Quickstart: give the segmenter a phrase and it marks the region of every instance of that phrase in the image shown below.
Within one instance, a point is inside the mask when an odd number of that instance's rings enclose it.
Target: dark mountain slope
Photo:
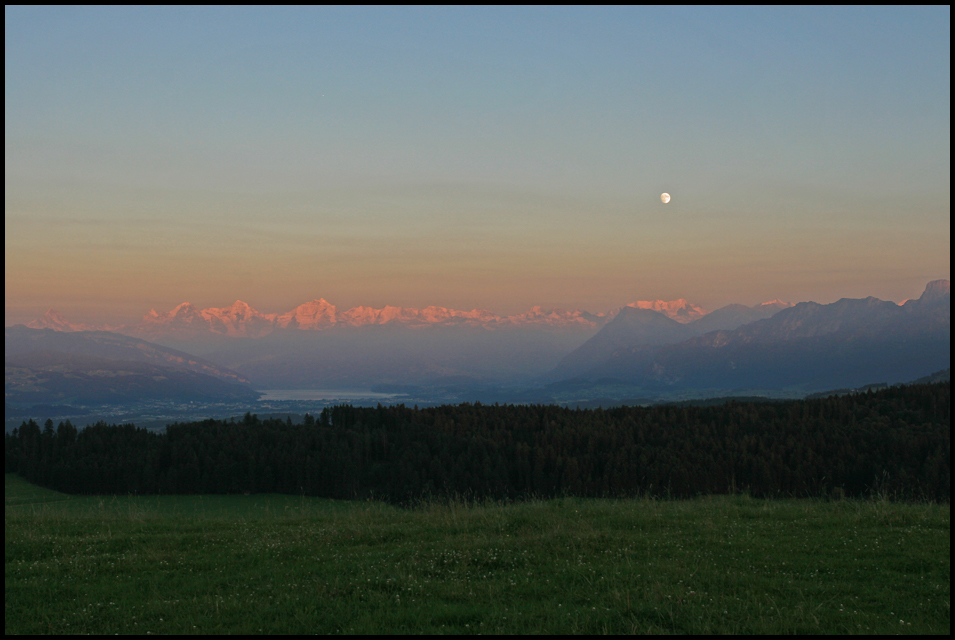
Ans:
[[[808,391],[858,386],[876,381],[891,383],[906,381],[950,366],[950,295],[936,287],[917,301],[903,307],[873,298],[840,300],[833,304],[802,303],[766,319],[729,331],[716,331],[650,352],[644,349],[622,350],[586,374],[592,378],[613,376],[650,389],[669,390],[687,388],[724,389],[763,389],[793,387]]]
[[[629,307],[623,307],[616,317],[585,343],[564,357],[549,376],[553,379],[570,378],[592,369],[622,349],[634,347],[657,347],[683,341],[695,334],[688,325],[680,323],[656,311]]]
[[[693,322],[689,325],[696,335],[700,335],[717,330],[731,330],[747,324],[771,317],[780,311],[782,307],[769,304],[750,307],[740,304],[731,304],[714,311]]]
[[[599,366],[619,352],[625,351],[646,358],[664,345],[675,344],[710,331],[723,329],[732,330],[742,325],[770,317],[779,312],[781,307],[771,304],[748,307],[736,303],[716,310],[691,323],[679,323],[656,311],[629,307],[624,307],[617,316],[588,341],[563,358],[556,368],[545,379],[558,380],[581,375]]]

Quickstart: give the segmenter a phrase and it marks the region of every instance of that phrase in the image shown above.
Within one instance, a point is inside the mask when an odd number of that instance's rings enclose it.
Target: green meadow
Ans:
[[[561,499],[506,504],[447,502],[402,509],[375,502],[346,502],[286,495],[73,497],[38,488],[9,473],[5,477],[5,633],[859,633],[950,633],[950,504],[897,504],[883,500],[757,500],[744,496],[722,496],[682,501]]]

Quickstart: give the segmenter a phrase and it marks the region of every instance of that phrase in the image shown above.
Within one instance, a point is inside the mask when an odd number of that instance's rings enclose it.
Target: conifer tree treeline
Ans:
[[[248,415],[242,420],[171,424],[164,433],[99,423],[79,431],[68,422],[41,427],[31,420],[5,436],[5,468],[32,482],[64,492],[78,494],[126,493],[159,494],[272,492],[340,498],[376,498],[402,503],[429,496],[512,498],[570,495],[600,497],[646,495],[679,497],[745,491],[756,497],[862,496],[876,490],[907,499],[950,500],[950,382],[889,388],[874,392],[809,400],[769,402],[733,402],[715,407],[665,406],[578,410],[544,405],[485,406],[479,403],[429,408],[335,406],[300,424]]]

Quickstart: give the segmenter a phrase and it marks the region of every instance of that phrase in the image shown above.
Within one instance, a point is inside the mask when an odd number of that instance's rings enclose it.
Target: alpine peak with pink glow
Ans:
[[[649,309],[663,314],[680,323],[688,323],[703,317],[707,313],[704,309],[681,298],[676,300],[670,301],[657,300],[653,301],[639,301],[630,303],[625,306],[643,309]]]
[[[105,329],[105,327],[96,327],[81,323],[73,323],[64,317],[54,309],[50,308],[43,317],[28,323],[27,326],[34,329],[52,329],[58,331],[72,332],[77,331],[87,331]]]
[[[776,299],[771,301],[761,303],[760,307],[766,308],[767,307],[774,307],[780,309],[787,308],[795,305],[795,303],[789,303]]]
[[[128,333],[149,335],[159,333],[203,333],[208,331],[234,337],[259,337],[272,331],[276,314],[262,314],[243,302],[238,300],[229,307],[198,310],[190,302],[183,303],[166,313],[159,313],[154,309],[150,310],[137,326],[124,328]]]

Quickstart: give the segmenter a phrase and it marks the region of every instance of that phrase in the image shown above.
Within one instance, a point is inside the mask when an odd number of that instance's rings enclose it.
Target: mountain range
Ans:
[[[418,328],[438,326],[467,326],[491,329],[514,328],[535,328],[565,330],[596,330],[623,310],[632,308],[655,311],[680,323],[693,322],[708,315],[703,309],[682,299],[670,301],[636,301],[609,313],[593,313],[581,310],[547,309],[536,306],[521,314],[499,316],[490,311],[477,309],[466,311],[430,306],[423,309],[388,306],[379,309],[361,306],[342,311],[322,297],[302,304],[284,313],[262,313],[239,299],[229,307],[198,309],[187,301],[166,312],[148,311],[139,323],[128,325],[93,325],[71,322],[54,309],[49,309],[44,316],[27,324],[29,328],[62,331],[108,330],[147,339],[164,338],[197,338],[210,335],[249,338],[259,338],[281,330],[319,331],[334,328],[386,325]],[[777,301],[765,305],[788,305]]]
[[[662,397],[690,390],[728,395],[741,390],[782,389],[794,395],[834,388],[855,388],[869,383],[907,381],[950,366],[950,281],[931,281],[920,298],[899,304],[874,298],[845,299],[829,304],[771,302],[749,307],[735,303],[709,313],[685,300],[633,302],[605,315],[536,307],[523,314],[502,317],[483,310],[462,311],[442,308],[356,307],[342,312],[321,298],[284,313],[264,314],[239,301],[229,307],[198,310],[187,302],[166,313],[149,312],[140,323],[105,332],[74,324],[52,311],[29,327],[7,328],[7,355],[17,367],[28,364],[20,354],[34,353],[33,367],[43,360],[36,354],[55,353],[136,362],[193,372],[248,389],[367,388],[376,385],[473,388],[501,385],[529,389],[606,387],[608,380],[633,390],[633,397]]]
[[[536,306],[521,314],[501,316],[485,310],[464,311],[434,306],[419,309],[387,306],[380,309],[361,306],[342,311],[324,299],[316,299],[283,313],[263,314],[240,300],[228,307],[200,309],[186,302],[165,313],[150,310],[137,324],[111,327],[112,331],[203,356],[243,375],[260,388],[286,388],[388,384],[428,384],[455,379],[466,382],[515,382],[547,373],[565,356],[617,318],[646,313],[681,328],[713,318],[712,327],[730,328],[788,305],[777,301],[758,306],[759,312],[738,304],[707,314],[701,307],[683,300],[636,301],[608,313],[593,313],[580,310],[546,309]],[[96,327],[74,324],[52,309],[44,317],[28,324],[33,329],[48,328],[59,332],[88,331]],[[683,338],[700,333],[694,330],[677,333]],[[630,345],[626,341],[613,347]]]
[[[520,327],[576,328],[593,329],[603,325],[608,315],[576,310],[546,309],[536,306],[521,314],[503,317],[486,310],[464,311],[433,306],[422,309],[387,306],[380,309],[361,306],[342,311],[324,299],[316,299],[283,313],[263,314],[239,299],[229,307],[198,309],[188,301],[163,314],[151,309],[138,324],[119,326],[95,326],[71,322],[52,308],[43,317],[27,324],[31,328],[46,328],[63,331],[111,330],[139,337],[197,337],[208,334],[232,337],[258,338],[279,330],[297,330],[318,331],[339,327],[358,327],[372,325],[399,325],[413,327],[442,326],[479,326],[487,328]],[[681,300],[668,303],[656,300],[656,304],[673,306],[672,314],[685,313]]]
[[[647,320],[620,316],[560,364],[565,367],[569,358],[590,368],[578,373],[581,378],[593,380],[615,378],[654,392],[671,392],[681,389],[770,389],[791,388],[806,391],[840,387],[855,387],[874,382],[893,383],[912,379],[950,366],[950,280],[931,281],[920,298],[900,305],[875,298],[845,299],[825,305],[807,301],[781,310],[769,317],[729,329],[722,329],[666,344],[659,338],[655,343],[646,339]],[[617,348],[610,353],[604,337],[615,323],[622,323],[624,337],[615,336]],[[669,335],[658,330],[653,336]],[[665,325],[658,317],[652,323]],[[666,325],[667,332],[676,326]]]

